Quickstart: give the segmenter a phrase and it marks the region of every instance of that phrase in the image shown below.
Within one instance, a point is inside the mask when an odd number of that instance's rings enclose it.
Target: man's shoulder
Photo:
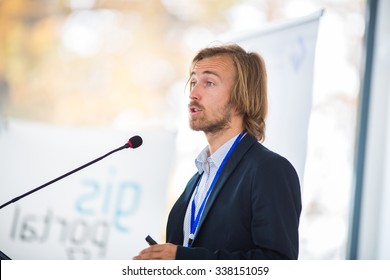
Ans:
[[[292,165],[289,160],[280,154],[276,152],[271,150],[265,146],[261,143],[256,141],[248,150],[244,156],[244,158],[253,164],[257,164],[264,165],[262,164],[270,165],[270,166],[275,164],[280,165],[291,166],[292,168]]]
[[[276,152],[271,150],[265,146],[261,143],[256,141],[250,148],[247,153],[249,156],[253,156],[257,158],[259,157],[267,159],[276,159],[285,158]]]

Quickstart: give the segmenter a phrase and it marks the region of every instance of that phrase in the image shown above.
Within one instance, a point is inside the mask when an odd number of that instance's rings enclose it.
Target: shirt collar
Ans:
[[[201,174],[206,171],[206,174],[209,174],[211,165],[213,165],[218,169],[229,150],[233,144],[238,135],[239,134],[237,134],[222,145],[214,154],[210,156],[210,154],[209,147],[207,146],[202,150],[195,160],[195,164],[198,170],[198,173]]]

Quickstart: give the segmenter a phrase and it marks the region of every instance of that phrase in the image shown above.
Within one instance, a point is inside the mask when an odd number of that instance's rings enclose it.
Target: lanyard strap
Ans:
[[[188,247],[191,247],[193,242],[195,233],[197,228],[207,200],[214,186],[217,181],[220,174],[223,168],[231,154],[233,152],[237,145],[244,135],[246,131],[245,130],[240,134],[239,134],[233,144],[224,158],[216,173],[212,182],[205,196],[196,216],[195,218],[195,214],[196,210],[195,200],[196,192],[197,194],[199,184],[198,183],[197,187],[194,198],[193,198],[191,207],[190,228],[190,232],[188,244]]]

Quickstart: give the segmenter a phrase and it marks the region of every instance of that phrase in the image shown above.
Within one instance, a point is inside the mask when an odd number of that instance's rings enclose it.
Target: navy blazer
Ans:
[[[226,163],[209,197],[197,229],[193,243],[192,248],[183,247],[183,223],[187,207],[193,192],[201,176],[197,172],[189,181],[183,193],[175,203],[169,215],[166,232],[167,242],[179,245],[175,259],[298,259],[298,231],[299,219],[301,211],[301,196],[299,180],[294,167],[283,157],[267,149],[253,137],[247,134],[238,144]]]

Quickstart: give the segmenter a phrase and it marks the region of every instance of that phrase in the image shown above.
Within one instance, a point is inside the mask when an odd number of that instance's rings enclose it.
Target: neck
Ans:
[[[212,133],[206,133],[206,137],[209,145],[210,156],[211,155],[216,151],[225,143],[233,137],[243,131],[243,127],[238,127],[235,129],[229,129]]]

